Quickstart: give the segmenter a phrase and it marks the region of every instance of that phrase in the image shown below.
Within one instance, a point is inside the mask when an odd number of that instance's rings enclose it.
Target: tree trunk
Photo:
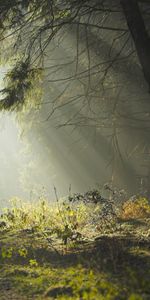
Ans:
[[[146,29],[144,21],[138,4],[138,0],[120,0],[121,5],[130,31],[135,44],[136,49],[140,63],[142,67],[145,79],[147,82],[149,86],[149,92],[150,90],[150,38]]]

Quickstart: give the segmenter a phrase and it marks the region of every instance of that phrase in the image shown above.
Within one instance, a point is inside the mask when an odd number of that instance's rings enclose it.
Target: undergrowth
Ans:
[[[106,189],[109,193],[109,197],[102,197],[101,192],[97,190],[93,190],[83,194],[78,194],[70,195],[64,199],[58,199],[56,193],[56,201],[51,203],[43,197],[34,202],[24,202],[20,199],[14,197],[11,201],[11,207],[3,211],[0,218],[0,299],[9,299],[20,300],[27,299],[46,300],[48,299],[69,300],[150,300],[150,255],[149,251],[150,237],[150,204],[147,198],[139,196],[135,196],[127,199],[123,191],[115,191],[106,185]],[[10,299],[8,296],[9,289],[11,294]]]
[[[120,199],[121,192],[113,192],[109,199],[101,196],[100,191],[96,190],[92,190],[84,194],[75,194],[64,199],[58,199],[56,193],[56,201],[51,203],[45,198],[41,197],[36,201],[31,203],[25,202],[18,198],[11,199],[11,208],[5,209],[4,210],[0,217],[0,230],[27,230],[33,232],[40,232],[52,238],[60,240],[65,245],[80,241],[82,239],[91,239],[103,234],[125,233],[127,229],[127,223],[124,221],[139,220],[149,220],[150,216],[150,203],[148,199],[140,196],[135,196],[128,199]],[[107,185],[105,189],[110,189]],[[147,234],[150,234],[149,230]]]

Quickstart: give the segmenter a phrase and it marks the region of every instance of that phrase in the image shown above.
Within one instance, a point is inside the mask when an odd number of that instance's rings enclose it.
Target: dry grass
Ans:
[[[130,219],[141,219],[150,217],[150,205],[147,198],[140,197],[134,200],[129,200],[124,203],[122,209],[120,217],[125,220]]]

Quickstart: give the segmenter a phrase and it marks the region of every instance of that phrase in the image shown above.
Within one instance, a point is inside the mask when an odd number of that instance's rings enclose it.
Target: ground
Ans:
[[[150,236],[149,232],[150,226],[150,219],[143,220],[127,220],[123,222],[124,230],[108,234],[100,234],[92,239],[81,240],[71,246],[65,245],[60,241],[55,241],[46,235],[46,238],[38,231],[23,229],[13,229],[7,228],[1,229],[0,236],[0,245],[1,249],[0,262],[0,300],[8,299],[17,300],[31,299],[42,300],[54,299],[91,300],[150,300]]]

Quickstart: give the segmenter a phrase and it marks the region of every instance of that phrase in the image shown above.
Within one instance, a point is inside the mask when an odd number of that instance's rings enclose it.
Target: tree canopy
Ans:
[[[108,0],[95,1],[89,0],[67,0],[63,1],[55,0],[12,0],[14,1],[6,0],[4,1],[0,0],[0,29],[1,53],[0,55],[2,64],[9,65],[8,72],[6,76],[6,86],[1,92],[3,96],[0,103],[0,108],[6,110],[19,110],[26,101],[27,97],[45,66],[45,61],[47,58],[47,50],[54,38],[59,37],[66,31],[71,29],[76,37],[77,43],[76,68],[78,64],[79,54],[78,43],[80,30],[85,29],[88,36],[88,31],[92,30],[103,37],[110,35],[112,40],[108,59],[100,63],[102,76],[99,80],[103,83],[113,65],[118,61],[127,59],[132,55],[136,53],[146,82],[150,87],[150,43],[149,28],[150,10],[149,1],[145,0],[116,0],[112,1]],[[81,75],[90,77],[91,71],[97,72],[97,64],[91,68],[90,61],[90,52],[88,52],[88,64],[86,74],[78,74],[79,80]],[[119,41],[122,41],[117,53],[113,53],[114,44]],[[134,48],[129,37],[132,36],[134,43]],[[90,47],[88,39],[87,40],[87,49]],[[72,76],[77,77],[77,71]],[[128,51],[124,51],[128,44]]]

